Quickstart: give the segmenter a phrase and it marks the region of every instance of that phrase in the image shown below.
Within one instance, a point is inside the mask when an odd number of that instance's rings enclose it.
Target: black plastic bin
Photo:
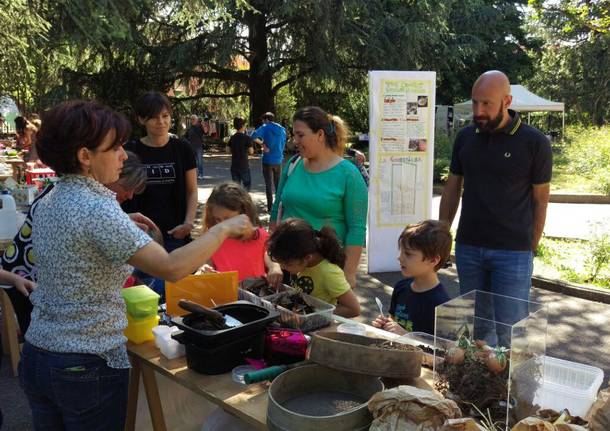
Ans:
[[[265,334],[265,330],[256,334],[236,339],[219,346],[203,346],[190,342],[186,333],[182,331],[172,334],[172,338],[185,345],[187,364],[189,368],[199,373],[211,375],[222,374],[231,371],[234,367],[246,363],[245,358],[254,358],[259,359],[263,357]]]

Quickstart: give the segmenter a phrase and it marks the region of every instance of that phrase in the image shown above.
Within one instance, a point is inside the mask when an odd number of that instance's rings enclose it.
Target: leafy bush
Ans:
[[[567,129],[565,142],[561,149],[562,154],[555,159],[557,168],[564,168],[567,173],[584,177],[595,182],[594,186],[597,191],[606,194],[610,194],[610,126],[600,127],[591,127],[587,128],[580,126],[572,126]]]
[[[446,181],[449,174],[449,170],[452,152],[453,138],[444,134],[438,134],[435,136],[434,153],[434,173],[433,179],[435,182]]]

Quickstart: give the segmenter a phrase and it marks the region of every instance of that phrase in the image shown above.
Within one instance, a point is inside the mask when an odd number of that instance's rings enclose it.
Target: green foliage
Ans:
[[[560,152],[555,158],[555,171],[561,172],[592,181],[596,191],[601,193],[610,194],[610,126],[600,127],[591,127],[573,126],[567,128],[565,141],[559,148]]]
[[[539,244],[535,259],[534,268],[535,274],[553,279],[564,280],[575,283],[610,288],[610,235],[608,231],[610,226],[595,227],[589,241],[583,240],[563,239],[543,237]]]
[[[602,225],[591,226],[592,233],[591,237],[587,244],[587,250],[586,267],[588,268],[590,277],[588,281],[591,282],[595,282],[602,270],[610,266],[610,231]]]
[[[448,177],[452,151],[453,138],[442,133],[435,136],[434,153],[434,173],[433,180],[436,182],[446,181]]]
[[[542,42],[540,48],[531,50],[532,59],[537,63],[535,73],[528,82],[532,89],[544,96],[564,102],[572,120],[588,124],[601,125],[607,123],[610,113],[610,0],[603,0],[582,2],[577,0],[562,0],[556,1],[530,0],[533,12],[529,19],[528,31]]]

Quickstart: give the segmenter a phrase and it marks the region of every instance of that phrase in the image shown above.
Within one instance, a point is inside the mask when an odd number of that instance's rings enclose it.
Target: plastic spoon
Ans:
[[[380,312],[380,314],[384,319],[385,317],[385,316],[383,312],[383,305],[381,301],[378,297],[375,297],[375,300]]]

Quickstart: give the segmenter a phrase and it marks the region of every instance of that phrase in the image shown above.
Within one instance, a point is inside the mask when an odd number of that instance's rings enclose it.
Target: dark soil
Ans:
[[[277,293],[274,288],[270,286],[265,278],[261,277],[254,277],[243,280],[240,284],[241,288],[250,292],[260,297],[268,296]]]
[[[276,298],[271,301],[275,304],[285,308],[295,313],[304,315],[309,314],[315,312],[315,308],[306,303],[301,293],[292,294],[288,294],[280,295]]]
[[[389,350],[406,351],[411,352],[419,350],[417,347],[407,344],[400,343],[387,340],[387,341],[376,342],[376,343],[370,345],[370,347],[375,347],[384,349]]]
[[[187,318],[183,320],[184,324],[196,330],[221,330],[229,328],[229,327],[224,320],[213,319],[202,316],[195,316],[197,317]]]
[[[472,414],[472,404],[485,413],[489,409],[492,419],[503,422],[506,420],[506,403],[508,396],[508,366],[501,374],[496,374],[489,371],[486,365],[476,360],[467,359],[461,364],[449,364],[444,362],[438,367],[439,379],[435,384],[437,390],[445,396],[457,402],[463,413],[467,415]]]

